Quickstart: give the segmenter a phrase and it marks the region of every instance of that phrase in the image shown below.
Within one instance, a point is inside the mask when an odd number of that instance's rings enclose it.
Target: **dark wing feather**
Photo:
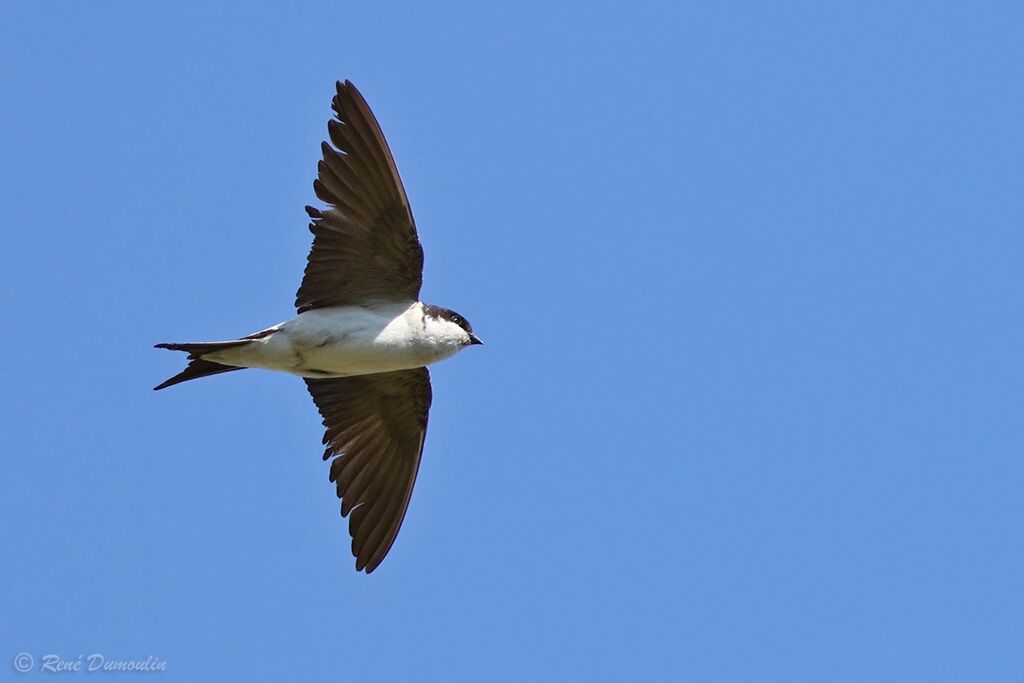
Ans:
[[[323,211],[307,206],[314,238],[303,280],[296,297],[296,306],[299,312],[321,307],[418,300],[422,279],[423,254],[408,200],[391,153],[379,125],[362,96],[351,82],[338,83],[333,105],[337,118],[327,125],[333,146],[325,142],[322,146],[323,157],[314,186],[317,197],[331,206]]]
[[[432,394],[428,371],[425,367],[402,371],[333,379],[306,379],[307,386],[322,417],[326,429],[323,441],[326,446],[324,460],[336,456],[331,464],[330,479],[335,482],[343,516],[348,516],[357,571],[372,572],[385,557],[393,544],[405,515],[414,485],[422,452]]]

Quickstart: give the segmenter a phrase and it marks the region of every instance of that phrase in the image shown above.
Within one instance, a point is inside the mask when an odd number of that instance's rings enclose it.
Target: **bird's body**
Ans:
[[[275,370],[309,378],[333,378],[390,372],[426,366],[454,355],[465,346],[465,332],[455,324],[426,315],[430,307],[420,302],[361,307],[351,306],[315,309],[301,313],[293,319],[262,331],[251,342],[204,354],[202,359],[230,366]]]
[[[189,364],[183,371],[154,388],[161,389],[192,379],[248,368],[278,371],[303,377],[326,426],[324,460],[332,459],[330,476],[341,499],[341,516],[348,516],[357,570],[372,572],[389,552],[406,513],[422,453],[432,392],[426,366],[449,357],[468,346],[481,343],[466,319],[451,310],[419,302],[423,256],[408,200],[383,134],[364,99],[350,82],[338,83],[333,105],[338,118],[328,123],[332,145],[324,142],[314,191],[329,207],[325,210],[307,207],[314,239],[302,283],[296,297],[297,317],[233,341],[157,344],[158,348],[188,352]]]

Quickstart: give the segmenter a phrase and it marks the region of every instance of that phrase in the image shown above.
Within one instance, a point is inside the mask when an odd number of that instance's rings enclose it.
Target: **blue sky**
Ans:
[[[0,644],[6,680],[19,653],[41,656],[162,659],[169,667],[146,680],[350,681],[1019,681],[1024,672],[1024,420],[1024,196],[1024,41],[1020,3],[305,3],[265,5],[34,2],[0,7],[0,282],[3,299],[3,467]],[[310,241],[305,215],[335,79],[352,78],[376,110],[404,177],[426,251],[424,299],[464,312],[487,343],[435,367],[430,433],[409,515],[392,553],[373,576],[357,575],[320,448],[320,421],[299,379],[253,371],[206,379],[155,394],[150,388],[178,370],[182,358],[150,347],[160,341],[235,337],[288,318]]]

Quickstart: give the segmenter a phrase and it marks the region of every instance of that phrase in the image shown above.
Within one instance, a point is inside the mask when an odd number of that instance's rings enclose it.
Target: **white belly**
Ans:
[[[451,356],[461,348],[461,343],[425,334],[420,303],[375,308],[347,307],[318,309],[302,313],[290,321],[278,325],[274,333],[245,345],[203,355],[205,359],[230,365],[261,368],[287,372],[306,377],[338,377],[379,373],[425,366]]]

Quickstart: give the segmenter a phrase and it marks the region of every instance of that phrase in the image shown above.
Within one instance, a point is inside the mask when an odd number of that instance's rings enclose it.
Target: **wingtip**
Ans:
[[[332,102],[332,106],[337,113],[341,115],[343,108],[343,101],[352,96],[352,92],[355,91],[355,87],[350,80],[346,79],[343,81],[336,81],[336,94]]]
[[[379,565],[379,563],[375,564],[370,564],[367,560],[357,559],[355,564],[357,572],[364,572],[368,575],[374,572]]]
[[[353,537],[351,545],[351,551],[355,559],[355,568],[357,572],[363,571],[366,565],[366,559],[360,556],[358,552],[357,552],[355,539]]]
[[[363,106],[369,106],[365,104],[365,99],[360,91],[351,80],[346,79],[343,84],[339,82],[337,92],[339,98],[347,98],[349,102],[357,105],[360,100],[363,104]]]

